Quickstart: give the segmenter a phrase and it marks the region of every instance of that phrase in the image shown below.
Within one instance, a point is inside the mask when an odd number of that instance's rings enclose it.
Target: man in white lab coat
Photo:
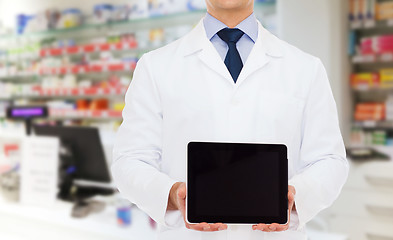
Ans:
[[[339,194],[347,176],[348,170],[344,146],[339,128],[336,106],[325,70],[320,60],[303,52],[274,36],[262,27],[253,14],[253,0],[206,0],[208,13],[190,33],[173,43],[144,55],[137,64],[133,80],[126,94],[126,104],[123,114],[124,121],[119,129],[114,149],[114,158],[112,166],[113,177],[121,193],[159,223],[159,239],[213,239],[306,239],[305,224],[318,213],[332,204]],[[262,224],[242,226],[228,226],[224,224],[211,224],[203,223],[191,225],[184,222],[186,165],[186,146],[191,141],[281,143],[288,146],[288,162],[290,222],[286,225]]]

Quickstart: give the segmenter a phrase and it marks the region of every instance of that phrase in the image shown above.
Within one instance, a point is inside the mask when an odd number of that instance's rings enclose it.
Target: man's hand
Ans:
[[[189,229],[200,231],[210,231],[208,232],[215,231],[226,230],[228,225],[220,223],[210,224],[206,223],[192,224],[187,223],[186,219],[185,218],[185,213],[186,193],[187,193],[186,189],[186,185],[187,184],[178,182],[173,185],[170,191],[168,202],[168,206],[167,209],[170,210],[180,210],[184,220],[186,227]]]
[[[294,203],[294,199],[296,192],[295,188],[293,186],[289,185],[288,188],[288,207],[289,211],[288,222],[286,225],[281,225],[276,223],[270,224],[263,224],[253,225],[252,228],[254,230],[259,230],[267,232],[275,232],[284,231],[288,230],[290,221],[290,214],[293,208],[294,210],[295,208]]]

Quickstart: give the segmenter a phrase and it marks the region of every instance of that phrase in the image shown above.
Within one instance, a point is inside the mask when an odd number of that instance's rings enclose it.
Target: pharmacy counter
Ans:
[[[393,173],[393,161],[369,160],[370,161],[359,162],[349,161],[350,165],[350,170],[348,179],[338,199],[330,209],[331,217],[329,221],[331,230],[348,234],[351,240],[360,240],[393,239]],[[378,151],[388,155],[393,160],[393,147],[373,146]]]
[[[121,227],[116,224],[116,210],[114,206],[107,206],[105,210],[96,214],[92,214],[85,218],[81,219],[76,219],[71,217],[72,204],[64,202],[56,202],[53,206],[46,208],[23,205],[18,203],[7,203],[0,200],[0,239],[9,240],[50,240],[54,239],[59,240],[67,240],[71,239],[76,240],[135,240],[154,239],[155,231],[150,226],[148,216],[134,206],[131,209],[132,222],[130,226],[126,227]]]

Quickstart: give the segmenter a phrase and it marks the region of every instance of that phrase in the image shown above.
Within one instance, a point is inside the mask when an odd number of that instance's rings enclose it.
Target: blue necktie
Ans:
[[[225,28],[221,30],[216,34],[225,42],[226,42],[229,48],[224,62],[228,69],[235,83],[236,83],[237,80],[243,67],[243,64],[239,53],[236,47],[236,44],[239,40],[244,34],[244,32],[239,29],[235,29]]]

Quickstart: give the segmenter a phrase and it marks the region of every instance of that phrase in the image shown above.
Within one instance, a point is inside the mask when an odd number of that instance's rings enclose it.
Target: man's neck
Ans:
[[[239,10],[229,11],[228,10],[222,11],[210,11],[208,8],[208,13],[223,23],[230,28],[234,28],[253,13],[253,9],[252,8],[250,9]]]

